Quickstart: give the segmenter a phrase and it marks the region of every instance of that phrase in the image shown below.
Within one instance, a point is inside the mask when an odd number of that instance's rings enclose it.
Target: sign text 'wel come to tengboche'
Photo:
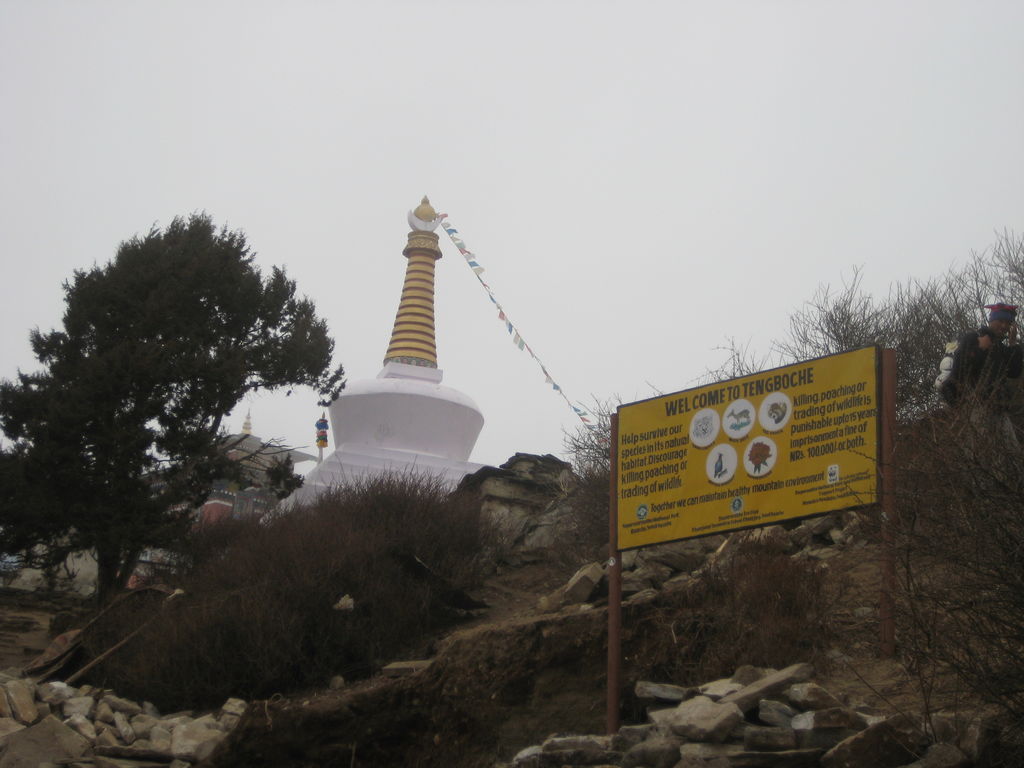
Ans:
[[[618,549],[624,549],[764,525],[876,502],[879,407],[877,348],[869,347],[618,407],[617,507]]]

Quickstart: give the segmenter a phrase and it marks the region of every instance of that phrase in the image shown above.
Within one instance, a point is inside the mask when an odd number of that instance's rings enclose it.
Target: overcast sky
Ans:
[[[620,397],[627,401],[685,388],[724,358],[720,348],[730,336],[764,350],[785,331],[788,315],[824,283],[838,285],[861,265],[867,289],[884,295],[892,282],[937,274],[993,242],[995,229],[1024,230],[1024,3],[1015,1],[780,2],[300,2],[64,2],[0,0],[0,324],[0,378],[36,368],[26,339],[30,327],[58,327],[63,310],[61,284],[74,270],[109,261],[121,241],[196,210],[246,233],[262,268],[281,264],[328,321],[350,381],[377,376],[389,340],[405,269],[406,212],[425,194],[448,215],[486,270],[483,276],[527,342],[571,399]],[[472,272],[442,232],[443,259],[437,265],[437,334],[444,383],[472,396],[487,419],[472,459],[500,464],[515,452],[562,453],[563,432],[579,423],[528,354],[516,348]],[[236,431],[250,408],[256,434],[311,446],[319,410],[312,392],[250,398],[227,422]]]

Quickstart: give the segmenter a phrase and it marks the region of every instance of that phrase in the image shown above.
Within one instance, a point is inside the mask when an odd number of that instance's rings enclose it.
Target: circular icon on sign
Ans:
[[[709,480],[716,485],[723,485],[732,480],[738,465],[738,457],[735,449],[726,442],[715,446],[709,453],[706,462],[706,473]]]
[[[638,520],[644,520],[648,515],[649,510],[647,504],[640,504],[636,510],[636,516]]]
[[[755,415],[755,408],[749,400],[743,399],[737,399],[729,404],[722,419],[723,427],[729,438],[738,440],[746,437],[753,427]]]
[[[744,452],[743,461],[746,472],[752,477],[763,477],[769,474],[777,461],[778,452],[774,441],[767,437],[758,437],[746,445]]]
[[[733,514],[738,514],[743,511],[744,503],[742,497],[738,496],[734,497],[730,503],[730,509]]]
[[[758,411],[758,419],[761,426],[766,432],[779,432],[786,426],[792,414],[792,405],[788,396],[781,392],[775,392],[764,398]]]
[[[713,444],[718,434],[720,427],[720,421],[718,413],[714,409],[706,408],[697,412],[693,417],[690,423],[689,434],[691,443],[699,448],[705,448]]]

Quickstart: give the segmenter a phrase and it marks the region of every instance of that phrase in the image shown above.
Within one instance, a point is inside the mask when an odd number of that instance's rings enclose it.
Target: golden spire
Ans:
[[[385,363],[391,361],[433,368],[437,368],[437,359],[434,320],[434,285],[435,263],[442,255],[438,245],[438,236],[433,230],[441,221],[425,195],[420,205],[408,214],[408,220],[412,231],[408,232],[407,245],[402,253],[408,258],[405,279],[391,339],[384,359]]]
[[[244,422],[242,426],[242,434],[251,435],[252,433],[251,410],[247,412]]]

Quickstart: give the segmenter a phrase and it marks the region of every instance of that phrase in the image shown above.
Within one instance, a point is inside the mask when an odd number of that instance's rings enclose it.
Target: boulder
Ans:
[[[727,704],[731,703],[736,705],[744,713],[754,708],[761,699],[770,697],[784,690],[794,683],[802,682],[810,678],[813,673],[813,668],[810,664],[799,663],[771,673],[743,688],[722,698],[719,703]]]
[[[95,699],[91,696],[77,696],[66,700],[62,705],[62,711],[65,718],[69,718],[78,715],[91,719],[96,705]]]
[[[743,746],[730,744],[716,744],[688,743],[681,746],[679,752],[683,761],[692,761],[688,765],[714,765],[720,764],[729,768],[817,768],[822,751],[817,749],[784,750],[775,752],[746,750]],[[721,762],[716,764],[715,759]]]
[[[92,722],[87,718],[79,714],[74,714],[65,721],[65,724],[74,730],[90,742],[95,742],[97,736],[97,732]]]
[[[842,741],[822,756],[822,768],[895,768],[917,760],[923,746],[923,735],[912,722],[900,715],[869,727]]]
[[[680,757],[679,749],[681,745],[681,739],[675,739],[665,736],[657,736],[634,745],[623,755],[621,764],[622,768],[674,768]]]
[[[174,757],[192,762],[201,761],[209,755],[226,734],[218,728],[212,728],[205,722],[192,721],[178,725],[174,729],[171,736],[171,752]]]
[[[0,720],[0,755],[3,751],[3,746],[10,735],[22,730],[26,727],[10,717],[2,717]]]
[[[961,750],[950,744],[932,744],[922,758],[904,767],[905,768],[966,768],[971,762]]]
[[[675,734],[694,741],[720,742],[725,740],[733,729],[744,717],[737,705],[716,702],[704,696],[697,696],[682,703],[676,708],[651,713],[650,717],[656,724],[666,726]]]
[[[744,685],[731,679],[721,679],[705,684],[699,687],[700,694],[716,701],[731,693],[741,689]]]
[[[769,699],[764,699],[758,703],[757,717],[761,722],[771,726],[790,728],[792,719],[797,713],[795,710],[785,703]]]
[[[700,567],[706,558],[708,552],[699,540],[688,540],[655,545],[644,549],[638,560],[647,563],[657,563],[667,567],[672,571],[688,573]]]
[[[12,680],[3,684],[10,706],[11,716],[20,723],[29,725],[39,720],[39,713],[36,706],[34,685],[24,680]]]
[[[785,693],[785,697],[792,705],[804,710],[821,710],[842,707],[842,703],[824,688],[812,682],[805,682],[790,686]]]
[[[113,712],[120,712],[124,714],[129,718],[142,712],[143,710],[142,706],[133,701],[116,696],[108,693],[103,699]]]
[[[56,717],[50,716],[40,722],[9,735],[0,761],[0,768],[36,768],[41,763],[50,763],[65,762],[83,755],[89,747],[88,741],[72,729],[62,723]]]
[[[755,751],[778,751],[795,749],[797,745],[795,732],[789,728],[748,726],[743,732],[743,745],[746,750]]]
[[[645,681],[639,681],[635,684],[634,691],[636,697],[642,701],[654,701],[679,703],[696,695],[697,690],[693,688]]]

